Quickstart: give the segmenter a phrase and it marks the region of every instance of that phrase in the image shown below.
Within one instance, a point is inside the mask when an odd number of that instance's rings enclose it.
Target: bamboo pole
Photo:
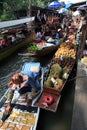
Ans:
[[[29,17],[31,17],[31,0],[29,0]]]

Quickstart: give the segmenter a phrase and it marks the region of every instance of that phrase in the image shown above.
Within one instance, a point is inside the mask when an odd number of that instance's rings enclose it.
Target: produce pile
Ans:
[[[46,81],[44,82],[44,86],[47,87],[51,87],[55,89],[61,89],[61,88],[63,84],[63,80],[61,78],[62,74],[62,70],[61,66],[57,63],[55,64],[54,64],[51,66],[49,74]],[[54,82],[51,80],[54,79]],[[56,82],[55,84],[53,83]]]
[[[43,93],[42,94],[38,100],[35,104],[36,106],[40,106],[40,107],[48,110],[53,111],[55,112],[59,102],[61,96],[61,92],[68,78],[73,67],[75,63],[76,57],[76,53],[75,49],[76,50],[75,46],[71,43],[70,42],[68,43],[62,43],[59,47],[54,55],[53,60],[52,58],[51,63],[49,71],[46,76],[44,83]]]
[[[33,129],[31,130],[35,129],[35,127],[37,120],[36,115],[37,117],[37,113],[32,112],[32,113],[27,111],[27,110],[28,109],[24,110],[13,108],[13,109],[9,117],[3,122],[0,120],[0,130],[29,130]],[[3,113],[4,112],[0,111],[0,118],[2,118]]]
[[[54,89],[60,92],[62,91],[60,90],[62,90],[65,83],[68,78],[73,66],[75,62],[76,56],[75,46],[71,43],[70,42],[68,43],[62,43],[56,52],[53,59],[52,59],[51,63],[50,70],[44,83],[44,87],[46,87]]]
[[[32,45],[30,46],[26,49],[34,51],[39,50],[40,50],[39,46],[38,48],[37,45]]]
[[[33,43],[33,45],[30,45],[27,49],[30,51],[34,51],[41,50],[45,45],[46,47],[46,42],[44,41],[42,41],[38,43],[36,44],[37,43]]]
[[[59,49],[57,50],[55,54],[55,58],[60,58],[62,56],[63,57],[67,57],[75,59],[76,58],[75,45],[69,42],[66,42],[61,44]]]

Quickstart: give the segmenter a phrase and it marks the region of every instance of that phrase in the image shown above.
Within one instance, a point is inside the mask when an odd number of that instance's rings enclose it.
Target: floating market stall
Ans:
[[[30,42],[34,40],[35,36],[35,35],[31,33],[30,35],[23,39],[19,40],[16,44],[12,44],[7,47],[0,49],[0,61],[4,60],[6,58],[16,51]]]
[[[46,78],[44,82],[44,88],[42,94],[38,100],[36,101],[35,106],[38,106],[44,109],[49,110],[55,112],[57,109],[59,101],[60,101],[61,93],[64,87],[66,82],[67,82],[68,78],[75,63],[76,59],[76,46],[71,43],[72,42],[66,42],[68,43],[64,42],[66,43],[62,43],[54,55],[53,59],[52,59],[49,71]]]
[[[32,45],[31,45],[27,48],[27,52],[23,54],[18,53],[20,54],[17,55],[28,56],[33,56],[42,57],[56,52],[59,46],[54,44],[55,43],[47,43],[47,42],[42,40],[41,42],[36,43],[32,43]]]
[[[8,40],[5,42],[9,42],[9,45],[4,47],[0,44],[0,61],[6,58],[19,49],[24,46],[26,46],[24,45],[34,40],[35,36],[35,34],[32,30],[30,33],[28,29],[30,28],[27,28],[27,24],[28,24],[34,21],[34,17],[30,17],[32,18],[26,18],[18,20],[14,20],[8,21],[0,22],[0,36],[1,34],[0,41],[2,38],[4,34],[7,38],[6,40]],[[13,42],[12,40],[12,36],[14,36],[16,40]],[[20,37],[16,37],[16,34],[19,34],[19,36]],[[24,33],[26,29],[27,33],[26,34]],[[26,23],[26,27],[25,25]],[[20,34],[18,33],[22,33]]]

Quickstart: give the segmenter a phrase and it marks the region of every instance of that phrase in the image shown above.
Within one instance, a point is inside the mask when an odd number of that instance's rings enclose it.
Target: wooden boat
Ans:
[[[20,53],[17,55],[26,56],[31,56],[42,57],[48,55],[49,55],[56,52],[58,48],[58,45],[57,45],[50,43],[46,43],[46,41],[43,45],[42,43],[45,41],[42,41],[40,45],[40,43],[32,45],[29,47],[27,52],[25,53]]]
[[[71,72],[76,61],[76,51],[74,47],[75,46],[70,43],[62,43],[59,48],[56,52],[51,62],[49,70],[46,78],[44,82],[43,89],[43,91],[41,95],[37,101],[36,101],[34,105],[37,106],[38,106],[46,110],[50,110],[51,111],[56,112],[60,99],[61,95],[61,93],[68,79]]]
[[[33,102],[32,104],[32,105],[28,107],[27,105],[26,107],[25,94],[23,94],[23,95],[19,97],[18,101],[14,104],[12,104],[12,109],[8,117],[9,118],[4,119],[6,120],[2,122],[2,119],[4,114],[4,110],[8,102],[7,101],[7,97],[8,89],[6,92],[0,100],[0,130],[4,130],[2,129],[8,130],[6,129],[13,130],[19,129],[21,130],[25,129],[26,130],[36,130],[38,120],[39,116],[40,108],[38,107],[33,106]],[[42,86],[43,88],[43,71],[41,67],[39,62],[27,62],[23,65],[22,69],[22,73],[24,73],[30,75],[31,72],[35,74],[37,73],[37,74],[40,74],[38,79],[40,82],[41,86],[41,90],[38,94],[34,99],[33,101],[38,99],[43,89]],[[34,68],[34,70],[36,66],[39,70],[38,71],[38,73],[37,72],[37,71],[30,71],[30,68]],[[16,96],[16,91],[15,94]]]
[[[11,37],[9,36],[17,33],[23,29],[24,28],[27,28],[27,24],[32,25],[30,24],[34,21],[35,17],[29,17],[31,18],[26,18],[15,20],[8,21],[0,22],[0,33],[1,35],[4,34],[8,35],[8,37]],[[16,51],[17,50],[24,46],[25,45],[33,40],[34,40],[35,36],[35,33],[33,33],[32,30],[30,34],[27,33],[27,35],[25,35],[25,38],[19,38],[14,44],[10,44],[9,46],[2,49],[1,47],[0,51],[0,61],[6,58]],[[26,27],[25,26],[26,24]]]
[[[1,49],[0,50],[0,61],[6,58],[16,51],[30,42],[34,40],[35,34],[33,33],[34,34],[31,33],[30,35],[25,38],[20,40],[16,43],[12,44],[14,45],[9,45],[8,47]]]
[[[44,47],[40,50],[39,50],[36,52],[37,56],[41,56],[39,57],[49,55],[56,52],[58,48],[58,45],[54,45],[54,44],[47,43],[47,46]]]

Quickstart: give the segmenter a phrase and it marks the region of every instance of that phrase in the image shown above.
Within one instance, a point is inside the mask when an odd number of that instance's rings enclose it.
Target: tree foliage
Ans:
[[[42,8],[47,7],[47,5],[52,1],[50,0],[0,0],[0,20],[5,20],[16,19],[17,18],[15,14],[14,15],[14,11],[16,11],[22,9],[28,9],[29,5],[29,1],[31,1],[32,5],[39,7],[44,7]]]

